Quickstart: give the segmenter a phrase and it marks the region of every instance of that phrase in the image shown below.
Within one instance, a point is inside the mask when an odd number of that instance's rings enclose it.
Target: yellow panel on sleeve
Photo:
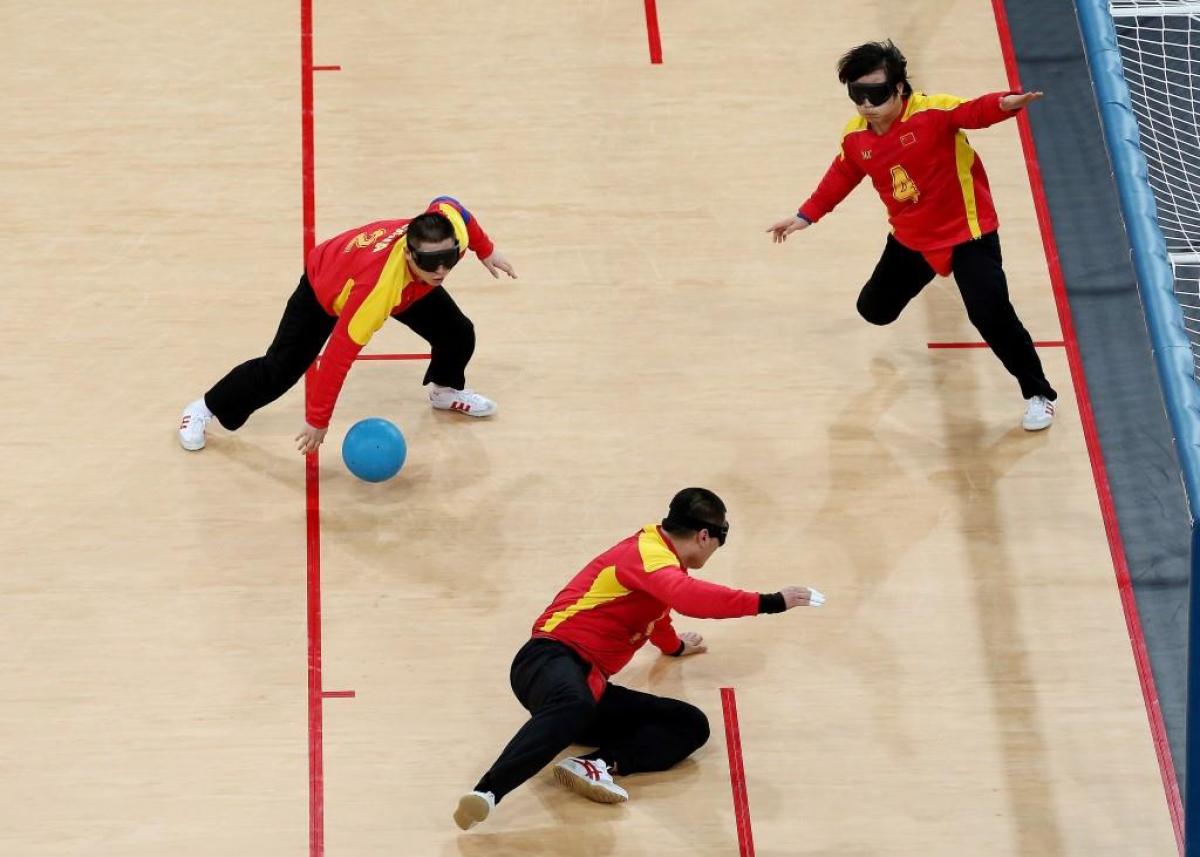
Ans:
[[[332,308],[335,315],[340,315],[343,308],[356,282],[352,278],[347,280],[343,288],[333,303]]]
[[[848,122],[843,129],[841,141],[839,149],[839,155],[841,159],[845,160],[845,138],[852,134],[865,130],[868,126],[867,120],[861,116],[857,116]]]
[[[463,216],[456,207],[449,203],[441,201],[438,205],[439,212],[445,216],[452,224],[456,238],[456,241],[461,251],[465,251],[469,243],[469,238],[467,228]]]
[[[855,117],[846,123],[841,134],[843,139],[847,136],[853,133],[864,130],[868,127],[868,123],[866,119],[860,115]]]
[[[979,220],[975,192],[975,184],[972,172],[972,168],[975,162],[976,154],[962,131],[957,131],[955,138],[956,171],[964,202],[965,214],[972,239],[978,239],[982,234]]]
[[[665,567],[679,567],[679,561],[675,554],[662,538],[655,525],[647,525],[639,535],[638,548],[645,572],[651,573]]]
[[[927,110],[950,110],[965,102],[961,97],[945,94],[928,95],[918,92],[913,92],[901,121],[906,120],[915,114]]]

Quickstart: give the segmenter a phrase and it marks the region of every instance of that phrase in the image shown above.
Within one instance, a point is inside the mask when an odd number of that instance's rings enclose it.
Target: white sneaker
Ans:
[[[486,819],[495,806],[495,800],[492,792],[485,792],[473,791],[460,798],[458,806],[453,815],[454,821],[460,829],[467,830]]]
[[[1028,431],[1039,431],[1049,427],[1053,422],[1055,410],[1055,403],[1043,396],[1037,395],[1027,400],[1027,406],[1022,423],[1023,428]]]
[[[436,385],[430,385],[429,399],[433,408],[438,409],[455,411],[473,417],[486,417],[492,415],[497,409],[495,402],[469,389],[457,390],[453,388]]]
[[[206,443],[205,434],[205,428],[214,416],[201,398],[189,404],[183,412],[179,428],[179,440],[184,450],[194,451],[203,449]]]
[[[554,773],[556,781],[575,792],[594,801],[602,803],[620,803],[628,800],[628,793],[614,782],[604,761],[571,757],[561,761],[555,766]]]

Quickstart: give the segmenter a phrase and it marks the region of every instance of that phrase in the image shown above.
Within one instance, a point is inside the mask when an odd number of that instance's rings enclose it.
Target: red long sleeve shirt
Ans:
[[[881,136],[870,129],[866,119],[859,116],[845,126],[840,151],[811,197],[799,208],[799,214],[814,224],[833,209],[868,175],[887,209],[894,236],[905,247],[924,253],[940,274],[949,274],[949,248],[997,229],[998,221],[984,167],[962,130],[988,127],[1017,114],[999,107],[1003,92],[990,93],[968,101],[949,95],[916,93],[909,96],[900,118]]]
[[[306,273],[321,306],[338,319],[322,357],[306,405],[306,422],[315,428],[327,428],[344,380],[359,352],[386,321],[429,293],[434,287],[417,278],[405,260],[407,219],[381,220],[342,233],[312,248],[306,259]],[[444,214],[453,225],[459,248],[473,250],[481,260],[491,255],[495,247],[475,218],[458,201],[446,196],[432,200],[427,210]]]
[[[689,577],[662,527],[650,524],[590,561],[558,594],[533,625],[533,636],[554,638],[570,646],[594,667],[588,683],[598,699],[609,677],[621,670],[648,639],[664,653],[675,653],[681,643],[668,616],[671,610],[696,618],[733,618],[758,614],[760,599],[758,593],[735,589]]]

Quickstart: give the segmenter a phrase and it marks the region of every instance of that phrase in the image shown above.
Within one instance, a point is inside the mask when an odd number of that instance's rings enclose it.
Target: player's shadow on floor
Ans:
[[[1038,677],[1030,652],[1038,647],[1021,622],[1020,599],[1030,594],[1030,557],[1019,532],[1011,531],[997,485],[1012,473],[1022,458],[1041,451],[1040,479],[1050,479],[1056,463],[1046,459],[1045,450],[1058,427],[1031,435],[1017,425],[990,441],[988,427],[981,421],[976,370],[964,356],[941,355],[933,361],[934,380],[942,415],[940,443],[945,450],[946,465],[933,476],[944,494],[955,498],[952,525],[968,535],[965,560],[960,576],[972,589],[977,629],[984,653],[982,674],[976,677],[989,692],[995,731],[980,736],[998,743],[1001,775],[994,787],[1004,795],[1006,814],[1022,822],[1014,827],[1015,841],[1009,846],[1013,854],[1028,857],[1065,853],[1067,841],[1054,797],[1055,773],[1046,762],[1050,757]],[[1045,580],[1053,580],[1055,570],[1049,566],[1042,571]],[[1042,482],[1030,480],[1027,484],[1036,493]]]
[[[555,819],[555,823],[507,831],[483,832],[483,828],[459,835],[444,853],[466,857],[503,857],[521,855],[540,857],[600,857],[617,853],[618,825],[645,824],[645,819],[631,819],[631,809],[653,816],[654,836],[663,841],[655,851],[676,844],[693,854],[736,854],[738,849],[731,826],[706,818],[698,825],[695,805],[688,792],[699,789],[703,800],[704,788],[703,778],[713,772],[690,758],[668,771],[636,775],[620,780],[631,792],[630,804],[606,805],[594,803],[563,789],[551,781],[548,767],[501,806],[519,812],[518,801],[536,800]],[[627,846],[633,832],[627,832],[623,838],[626,845],[619,853],[630,853]]]
[[[605,823],[581,823],[567,829],[556,824],[508,832],[484,833],[473,831],[459,835],[454,842],[443,850],[445,854],[466,857],[568,857],[604,857],[615,852],[615,837],[611,827],[615,820]]]
[[[499,606],[512,584],[504,560],[507,547],[522,540],[525,530],[516,520],[524,498],[535,496],[546,477],[534,471],[510,474],[501,481],[492,476],[488,443],[479,433],[481,426],[465,422],[461,415],[430,411],[413,420],[407,433],[415,447],[404,467],[394,479],[373,485],[356,479],[341,464],[338,436],[322,445],[320,461],[321,532],[325,554],[350,553],[353,563],[330,562],[329,571],[351,581],[359,576],[393,575],[407,583],[427,585],[439,595],[450,598],[469,597],[474,606]],[[205,451],[297,493],[296,515],[304,516],[304,458],[293,450],[289,439],[273,433],[251,439],[220,432]],[[448,540],[478,546],[487,559],[466,576],[444,547]]]
[[[536,779],[521,788],[533,791],[535,796],[556,818],[556,823],[505,831],[488,832],[483,827],[460,835],[444,850],[448,854],[469,857],[580,857],[605,857],[616,852],[616,826],[626,819],[626,809],[621,805],[602,805],[594,803],[555,786],[542,783],[539,779],[550,775],[545,771]],[[516,793],[508,801],[516,804]],[[498,812],[509,808],[502,804]],[[513,811],[520,812],[520,807],[512,807]],[[527,801],[530,795],[522,795]]]
[[[207,458],[218,458],[291,489],[303,490],[305,460],[288,438],[272,434],[257,434],[252,438],[244,435],[228,433],[219,429],[209,432],[208,444],[200,454]]]

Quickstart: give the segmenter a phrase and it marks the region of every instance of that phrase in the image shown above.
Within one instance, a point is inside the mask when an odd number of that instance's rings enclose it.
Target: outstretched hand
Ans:
[[[306,423],[303,430],[295,437],[298,451],[305,455],[316,451],[322,443],[328,430],[327,428],[318,429]]]
[[[1040,91],[1028,92],[1003,95],[1000,99],[1000,106],[1003,110],[1010,111],[1014,111],[1022,108],[1035,101],[1044,97],[1044,93]]]
[[[797,607],[819,607],[825,603],[825,596],[817,590],[808,587],[796,586],[785,586],[780,591],[784,598],[786,609],[791,609]]]
[[[688,632],[678,633],[679,639],[684,643],[684,648],[679,657],[703,653],[707,651],[707,647],[703,643],[703,638],[698,632]]]
[[[785,219],[781,220],[769,227],[766,231],[773,234],[773,243],[781,243],[786,241],[787,236],[793,232],[803,230],[811,224],[806,220],[796,215],[793,215]]]
[[[503,271],[511,278],[516,279],[517,276],[512,266],[499,250],[494,250],[492,254],[486,258],[480,260],[494,278],[499,278],[499,272]]]

